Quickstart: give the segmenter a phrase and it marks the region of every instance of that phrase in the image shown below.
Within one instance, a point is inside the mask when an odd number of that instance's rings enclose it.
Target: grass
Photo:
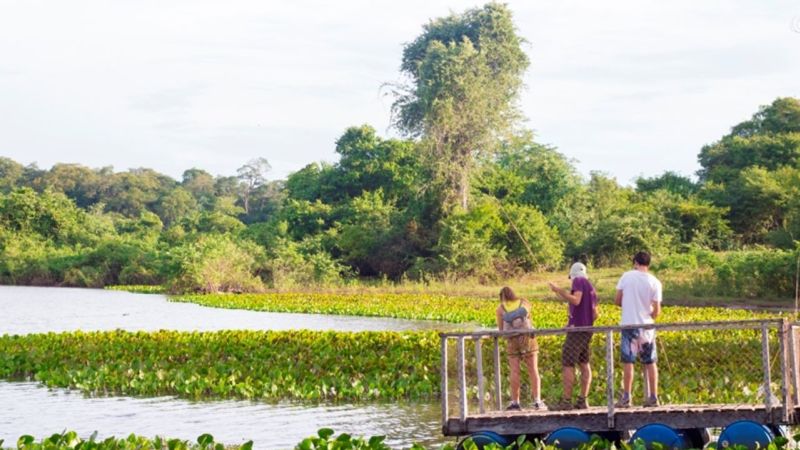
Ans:
[[[520,296],[531,299],[545,300],[555,298],[547,285],[550,281],[568,289],[570,282],[565,271],[531,273],[512,279],[488,282],[478,279],[441,280],[426,282],[407,280],[396,282],[384,279],[356,279],[337,284],[323,284],[287,289],[274,289],[264,292],[265,295],[282,294],[327,294],[364,296],[403,295],[422,295],[438,297],[496,299],[501,286],[511,286]],[[769,308],[790,309],[794,308],[794,299],[771,296],[760,297],[728,295],[720,293],[706,272],[694,270],[665,270],[654,274],[663,282],[665,304],[685,306],[703,306]],[[618,267],[594,269],[590,271],[590,278],[596,289],[601,303],[613,303],[618,278],[629,268]],[[123,286],[109,286],[107,289],[144,293],[166,293],[164,286]],[[186,298],[179,294],[177,298]]]

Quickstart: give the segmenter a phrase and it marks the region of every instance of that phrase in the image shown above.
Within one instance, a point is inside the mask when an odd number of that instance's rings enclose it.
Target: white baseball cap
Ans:
[[[581,277],[588,278],[587,267],[583,263],[577,262],[571,266],[569,273],[569,278],[572,279]]]

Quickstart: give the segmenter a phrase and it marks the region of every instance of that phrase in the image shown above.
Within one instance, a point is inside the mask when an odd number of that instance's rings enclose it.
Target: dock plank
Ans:
[[[650,423],[660,423],[679,429],[715,427],[723,427],[737,420],[751,420],[759,422],[777,424],[782,423],[781,406],[773,406],[769,413],[763,405],[666,405],[652,408],[635,407],[616,410],[614,416],[614,428],[608,428],[607,408],[603,407],[594,407],[583,410],[555,411],[544,411],[528,410],[508,412],[492,412],[467,416],[466,420],[450,419],[443,425],[443,434],[449,436],[465,435],[484,430],[488,430],[503,434],[546,434],[560,427],[571,426],[591,432],[632,430]],[[793,423],[795,418],[799,415],[793,414]]]

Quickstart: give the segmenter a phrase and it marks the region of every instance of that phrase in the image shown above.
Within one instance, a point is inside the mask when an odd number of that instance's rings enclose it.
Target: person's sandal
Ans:
[[[573,407],[575,409],[588,409],[589,407],[587,398],[579,396],[576,401]]]
[[[615,404],[615,408],[630,408],[632,405],[631,399],[629,395],[627,395],[627,396],[623,394],[620,398]]]
[[[650,396],[649,398],[645,400],[642,406],[645,407],[655,407],[660,406],[660,402],[657,396]]]
[[[548,409],[544,402],[540,400],[541,401],[537,401],[533,402],[532,407],[532,409],[536,410],[540,410],[540,411]]]

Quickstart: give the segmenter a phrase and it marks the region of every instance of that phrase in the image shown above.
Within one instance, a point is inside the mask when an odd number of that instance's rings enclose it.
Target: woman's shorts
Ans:
[[[538,351],[539,349],[536,337],[532,335],[523,335],[519,336],[513,336],[508,338],[507,352],[510,357],[521,357]]]
[[[585,364],[590,362],[590,344],[592,337],[592,332],[568,332],[562,347],[562,366],[567,367],[573,367],[578,364]]]

